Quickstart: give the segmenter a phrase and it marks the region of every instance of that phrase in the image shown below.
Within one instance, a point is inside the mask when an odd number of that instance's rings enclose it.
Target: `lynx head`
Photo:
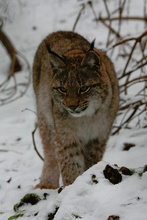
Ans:
[[[65,111],[74,117],[80,117],[85,115],[90,116],[92,115],[100,109],[107,95],[108,91],[107,85],[105,84],[102,73],[101,61],[99,56],[93,49],[94,42],[92,43],[90,49],[86,53],[80,50],[75,50],[69,51],[61,57],[61,56],[50,50],[50,47],[47,47],[49,54],[49,61],[53,72],[52,89],[54,102],[56,103],[61,111]]]

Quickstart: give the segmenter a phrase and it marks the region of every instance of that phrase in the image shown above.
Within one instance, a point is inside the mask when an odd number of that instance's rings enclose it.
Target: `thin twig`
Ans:
[[[112,24],[110,17],[111,19],[111,15],[109,10],[108,5],[106,0],[103,0],[106,11],[108,15],[109,21],[109,25],[111,28],[111,22]],[[112,30],[110,28],[107,36],[106,47],[108,47],[110,42],[110,38]]]
[[[85,8],[85,4],[82,4],[82,6],[77,17],[73,26],[72,32],[73,31],[74,32],[78,22],[81,16],[81,15]]]
[[[44,159],[40,154],[36,146],[35,137],[35,133],[38,127],[36,123],[35,128],[32,132],[32,137],[34,149],[39,157],[40,157],[41,160],[44,161]]]
[[[29,87],[31,80],[31,68],[29,63],[26,57],[19,52],[16,52],[17,56],[21,57],[25,62],[27,66],[28,74],[28,79],[26,83],[18,83],[16,79],[17,78],[16,74],[11,75],[10,74],[7,78],[0,86],[0,91],[5,95],[8,90],[9,92],[10,87],[7,88],[8,84],[10,80],[11,79],[15,80],[14,81],[12,88],[11,86],[11,91],[10,95],[6,98],[0,99],[0,106],[11,103],[12,102],[18,99],[24,95],[27,91]],[[18,87],[22,87],[23,85],[23,91],[20,91],[20,94],[16,95],[18,92]]]
[[[139,21],[143,22],[141,21],[143,21],[147,22],[147,17],[132,16],[123,16],[122,15],[121,20],[126,20],[135,21],[136,23],[136,20]],[[99,21],[110,21],[108,20],[115,21],[117,21],[121,18],[119,17],[112,17],[109,19],[109,17],[98,17],[98,18],[94,20]]]

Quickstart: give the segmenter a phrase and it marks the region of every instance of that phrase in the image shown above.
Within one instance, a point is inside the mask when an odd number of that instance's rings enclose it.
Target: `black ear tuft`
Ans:
[[[48,52],[48,53],[52,53],[50,46],[46,41],[45,39],[44,41],[45,45]]]
[[[50,59],[49,60],[51,65],[54,72],[58,72],[66,66],[63,58],[59,55],[53,51],[51,49],[49,44],[44,40],[44,42],[46,46],[46,48],[50,56]]]
[[[59,55],[53,51],[51,49],[49,44],[44,40],[44,42],[46,46],[47,50],[49,54],[52,54],[56,56],[64,62],[64,59]]]
[[[89,51],[94,49],[95,39],[91,42]]]

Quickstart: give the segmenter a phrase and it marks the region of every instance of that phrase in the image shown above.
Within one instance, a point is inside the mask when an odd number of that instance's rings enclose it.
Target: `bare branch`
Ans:
[[[71,30],[75,31],[75,29],[80,18],[82,13],[83,12],[85,8],[85,4],[83,4],[82,3],[81,8],[77,17],[73,26],[73,29]]]
[[[41,160],[44,161],[44,159],[40,154],[36,146],[35,137],[35,133],[38,127],[37,123],[35,126],[35,128],[32,132],[32,137],[34,149]]]
[[[142,21],[140,22],[144,21],[147,22],[147,17],[132,16],[122,16],[121,19],[122,21],[127,20],[136,22],[137,21]],[[120,17],[111,17],[109,20],[109,17],[101,17],[101,16],[95,20],[98,21],[105,21],[103,22],[108,21],[110,20],[111,21],[119,21],[120,19]]]

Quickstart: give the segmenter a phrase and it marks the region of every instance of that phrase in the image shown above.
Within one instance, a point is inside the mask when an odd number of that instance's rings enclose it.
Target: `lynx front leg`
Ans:
[[[44,156],[45,154],[43,169],[42,171],[40,183],[35,187],[38,188],[44,188],[55,189],[59,187],[59,178],[60,172],[59,174],[59,169],[57,161],[55,157],[55,153],[53,149],[49,148],[49,144],[48,147],[48,151],[47,148],[44,152]]]
[[[60,175],[59,168],[55,153],[55,147],[53,143],[51,143],[51,133],[48,128],[48,126],[46,123],[45,119],[39,115],[38,122],[40,134],[41,137],[44,150],[44,163],[41,178],[40,183],[35,187],[38,188],[46,188],[55,189],[59,187],[59,177]]]
[[[89,169],[89,168],[97,163],[102,159],[105,149],[106,142],[105,141],[101,141],[101,142],[97,139],[96,139],[89,141],[89,142],[85,147],[84,156],[85,154],[85,170]]]
[[[62,149],[58,149],[57,153],[59,164],[60,169],[62,177],[63,185],[65,186],[73,183],[76,178],[84,172],[84,157],[81,150],[76,144],[71,144],[73,145],[63,147]]]

